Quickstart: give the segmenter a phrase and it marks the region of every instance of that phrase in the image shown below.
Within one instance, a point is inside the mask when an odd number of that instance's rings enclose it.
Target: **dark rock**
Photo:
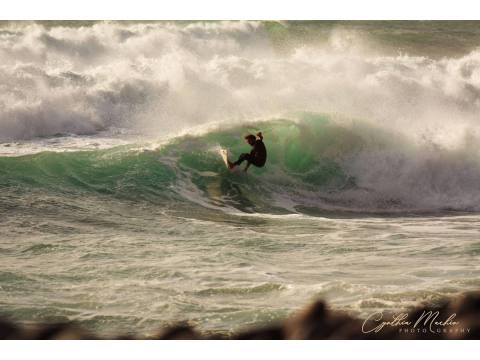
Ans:
[[[89,339],[93,339],[93,337],[85,331],[74,324],[70,323],[57,323],[40,327],[36,333],[34,331],[33,337],[34,339],[43,340],[72,340]]]
[[[20,333],[21,330],[14,324],[8,321],[0,319],[0,338],[1,340],[10,339],[14,339],[19,337]]]
[[[280,340],[285,338],[285,335],[282,326],[273,326],[269,327],[265,327],[257,329],[253,329],[248,331],[241,332],[237,334],[232,336],[231,338],[237,340]]]
[[[155,338],[161,340],[197,340],[202,338],[200,334],[194,330],[191,326],[184,324],[179,324],[172,327],[168,328],[162,332]]]

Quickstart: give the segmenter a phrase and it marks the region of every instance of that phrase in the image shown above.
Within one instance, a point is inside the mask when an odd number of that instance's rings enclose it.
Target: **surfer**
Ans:
[[[246,141],[252,148],[251,153],[245,153],[241,154],[239,158],[236,162],[232,162],[228,161],[228,165],[231,170],[236,166],[239,166],[243,161],[247,161],[247,164],[244,170],[246,172],[251,164],[252,164],[258,167],[262,167],[265,165],[267,154],[266,148],[263,142],[263,136],[261,132],[258,132],[256,136],[252,134],[249,134],[244,137]]]

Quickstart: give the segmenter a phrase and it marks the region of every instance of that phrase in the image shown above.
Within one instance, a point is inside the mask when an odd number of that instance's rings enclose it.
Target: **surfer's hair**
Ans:
[[[255,141],[256,139],[255,135],[251,134],[246,134],[244,138],[247,140],[250,140]]]

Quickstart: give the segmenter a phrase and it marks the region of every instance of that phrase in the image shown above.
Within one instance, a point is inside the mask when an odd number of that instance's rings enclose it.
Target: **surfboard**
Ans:
[[[228,158],[228,150],[223,148],[218,152],[220,152],[220,156],[221,156],[227,168],[229,169]]]

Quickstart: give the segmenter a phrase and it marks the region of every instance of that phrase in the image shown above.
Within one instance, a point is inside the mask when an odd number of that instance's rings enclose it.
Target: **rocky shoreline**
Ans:
[[[170,339],[191,339],[200,340],[204,339],[275,340],[356,339],[434,339],[440,340],[453,339],[480,339],[480,291],[462,295],[444,302],[440,305],[432,307],[424,306],[418,307],[409,312],[392,314],[384,313],[374,313],[366,319],[355,318],[343,312],[330,310],[324,301],[316,301],[290,317],[283,322],[264,326],[235,333],[229,336],[212,333],[206,334],[186,324],[181,323],[159,331],[157,335],[150,337],[118,336],[111,339]],[[60,323],[31,326],[19,325],[7,320],[0,320],[0,339],[105,339],[88,332],[74,323]]]

